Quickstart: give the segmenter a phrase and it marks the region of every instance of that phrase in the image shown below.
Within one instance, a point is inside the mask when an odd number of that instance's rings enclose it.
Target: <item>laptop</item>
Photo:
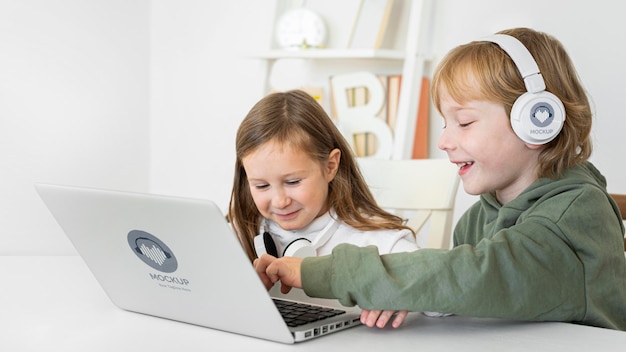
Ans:
[[[36,184],[35,189],[112,302],[121,309],[229,332],[288,344],[304,341],[359,325],[360,308],[341,306],[337,300],[316,299],[306,296],[302,290],[294,289],[287,295],[281,294],[277,285],[268,292],[259,278],[224,215],[214,202],[206,200],[48,184]],[[292,316],[295,305],[310,304],[315,306],[316,311],[310,315],[316,321],[305,323]],[[279,313],[278,306],[291,306],[292,313]]]

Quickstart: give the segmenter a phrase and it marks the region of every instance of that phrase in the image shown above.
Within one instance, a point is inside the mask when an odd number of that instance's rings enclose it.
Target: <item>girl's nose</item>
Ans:
[[[281,189],[281,190],[276,191],[272,199],[272,203],[273,207],[280,209],[284,208],[290,205],[291,201],[291,199],[285,191]]]

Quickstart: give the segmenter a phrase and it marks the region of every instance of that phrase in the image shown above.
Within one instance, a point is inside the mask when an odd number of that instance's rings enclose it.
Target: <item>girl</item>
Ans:
[[[346,243],[362,246],[374,245],[380,253],[406,252],[418,249],[413,230],[404,225],[402,219],[378,207],[359,170],[350,146],[317,101],[302,91],[295,90],[286,92],[270,94],[258,102],[250,111],[239,127],[236,139],[236,165],[228,217],[251,261],[265,253],[275,257],[290,256],[304,257],[329,254],[337,244]],[[395,327],[400,326],[408,311],[400,311],[392,322]],[[370,314],[381,314],[381,322],[386,323],[395,312],[390,310]]]
[[[318,102],[303,91],[295,90],[286,92],[270,94],[254,105],[238,129],[236,140],[236,162],[234,180],[229,209],[229,218],[239,238],[251,261],[267,251],[277,257],[292,253],[290,246],[314,247],[313,255],[329,254],[337,243],[350,243],[361,246],[376,245],[382,253],[417,250],[414,232],[404,224],[402,219],[378,207],[362,176],[349,146],[339,131]]]

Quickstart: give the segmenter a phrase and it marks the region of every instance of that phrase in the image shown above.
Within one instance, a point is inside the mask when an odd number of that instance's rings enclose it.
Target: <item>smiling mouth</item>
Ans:
[[[294,216],[298,213],[298,211],[294,211],[292,212],[283,214],[275,213],[275,215],[279,218],[283,219],[288,218],[290,218]]]
[[[475,163],[473,162],[462,162],[460,163],[456,163],[456,164],[459,168],[460,171],[462,171],[470,167]]]

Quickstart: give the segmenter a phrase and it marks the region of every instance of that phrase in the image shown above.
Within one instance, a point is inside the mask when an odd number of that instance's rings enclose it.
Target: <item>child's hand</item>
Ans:
[[[290,257],[285,257],[278,259],[268,254],[264,254],[253,262],[255,268],[265,286],[269,290],[277,281],[281,281],[281,292],[286,293],[290,291],[292,287],[302,288],[300,268],[302,262],[302,258]]]
[[[381,328],[385,327],[390,319],[396,311],[390,310],[380,311],[382,310],[363,310],[360,317],[361,323],[369,327],[373,327],[375,326]],[[392,328],[397,328],[401,325],[408,314],[408,311],[402,310],[403,311],[398,311],[392,323]]]
[[[258,258],[253,261],[253,265],[262,282],[267,290],[271,289],[274,283],[269,277],[266,273],[266,267],[270,264],[274,261],[278,259],[268,254],[264,254],[259,258]]]

